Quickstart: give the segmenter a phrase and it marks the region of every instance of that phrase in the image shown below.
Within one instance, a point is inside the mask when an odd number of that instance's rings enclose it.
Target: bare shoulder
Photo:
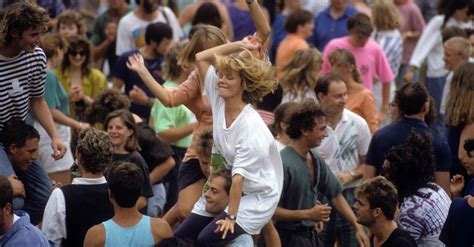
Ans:
[[[89,247],[104,246],[106,237],[105,234],[105,228],[103,224],[97,224],[90,228],[87,232],[84,241],[84,247]]]
[[[150,217],[150,221],[153,235],[155,242],[156,243],[157,243],[163,239],[168,238],[172,238],[173,234],[172,230],[168,223],[164,220],[163,219]]]

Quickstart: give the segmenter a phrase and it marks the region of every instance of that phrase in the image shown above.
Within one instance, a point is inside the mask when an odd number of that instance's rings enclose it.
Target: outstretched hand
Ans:
[[[144,60],[141,54],[137,53],[130,56],[129,57],[127,63],[127,67],[131,70],[138,72],[142,69],[146,69],[145,65],[144,64]]]

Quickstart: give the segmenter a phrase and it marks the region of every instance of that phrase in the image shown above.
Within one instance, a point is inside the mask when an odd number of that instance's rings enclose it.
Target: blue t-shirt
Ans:
[[[441,233],[439,238],[446,246],[451,247],[470,247],[474,246],[474,209],[468,203],[467,198],[457,198],[453,200],[449,210],[448,215]]]
[[[347,21],[350,16],[358,12],[355,8],[349,5],[343,14],[339,18],[335,20],[330,14],[330,7],[323,11],[315,18],[314,23],[313,35],[311,39],[312,42],[317,49],[322,52],[327,44],[333,39],[342,37],[348,35],[347,25]]]
[[[450,152],[448,144],[438,135],[432,132],[429,126],[423,121],[416,119],[403,117],[398,121],[387,126],[375,132],[371,140],[366,158],[366,164],[375,167],[377,170],[377,174],[383,175],[383,171],[382,167],[385,153],[392,147],[398,145],[403,144],[411,132],[413,128],[417,134],[427,133],[427,132],[432,134],[432,145],[435,161],[436,171],[441,172],[446,172],[450,170]]]
[[[256,31],[256,28],[254,23],[253,22],[250,11],[248,10],[243,10],[236,7],[232,4],[231,4],[227,6],[229,14],[232,24],[233,27],[234,41],[239,41],[243,39],[245,37],[249,35],[253,35]]]
[[[138,50],[133,50],[124,53],[120,56],[115,67],[113,72],[113,76],[123,81],[125,86],[125,93],[128,95],[133,86],[136,85],[144,91],[148,97],[154,97],[154,96],[144,83],[137,73],[128,69],[127,65],[128,57],[139,52]],[[163,59],[163,55],[159,55],[154,59],[144,59],[145,65],[156,81],[162,84],[164,83],[163,74],[161,66]],[[134,113],[147,120],[149,119],[151,108],[146,106],[139,105],[132,103],[130,109],[131,112]]]

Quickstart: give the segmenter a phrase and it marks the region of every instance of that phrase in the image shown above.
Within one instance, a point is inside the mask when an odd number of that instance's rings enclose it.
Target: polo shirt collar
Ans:
[[[427,124],[423,121],[418,119],[407,117],[403,117],[401,118],[400,118],[398,122],[401,123],[405,123],[409,124],[414,125],[426,126],[427,128]]]
[[[92,185],[102,184],[107,183],[107,182],[104,176],[103,176],[99,178],[84,178],[80,177],[76,178],[73,179],[72,184]]]
[[[338,20],[342,18],[347,18],[351,16],[352,14],[353,13],[358,11],[351,5],[353,4],[349,4],[348,6],[342,15],[337,19],[335,20]],[[332,19],[334,19],[330,14],[330,7],[331,9],[330,5],[329,7],[322,12],[322,13],[326,15]]]

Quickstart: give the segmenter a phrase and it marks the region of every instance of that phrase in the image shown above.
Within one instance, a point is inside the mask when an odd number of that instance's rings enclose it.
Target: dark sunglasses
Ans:
[[[71,51],[70,50],[69,55],[74,56],[80,55],[81,56],[85,56],[86,54],[86,52],[84,51],[78,51],[72,50],[74,51]]]

